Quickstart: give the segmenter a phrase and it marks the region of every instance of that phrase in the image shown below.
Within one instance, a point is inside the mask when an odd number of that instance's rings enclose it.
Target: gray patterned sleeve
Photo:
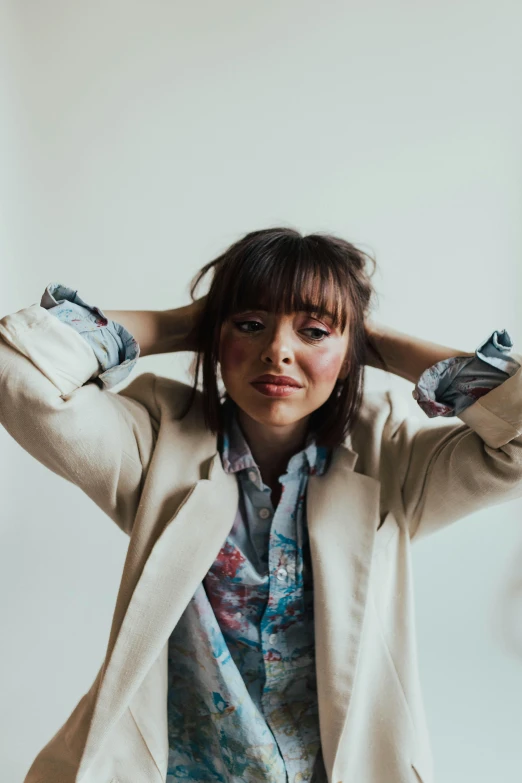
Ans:
[[[95,381],[103,388],[109,389],[124,380],[131,372],[140,354],[139,344],[131,334],[120,324],[107,318],[100,309],[85,302],[75,290],[56,282],[48,284],[41,298],[40,306],[76,331],[86,340],[93,350],[99,363],[100,372]]]
[[[521,365],[509,354],[514,344],[506,329],[493,331],[476,349],[474,356],[452,357],[441,361],[424,371],[412,392],[413,397],[429,418],[441,416],[446,417],[456,416],[472,404],[480,397],[502,383],[516,372]]]

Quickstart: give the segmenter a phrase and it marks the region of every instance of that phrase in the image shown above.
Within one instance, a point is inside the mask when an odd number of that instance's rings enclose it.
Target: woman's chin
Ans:
[[[245,414],[260,424],[269,427],[279,427],[292,425],[301,420],[307,413],[302,411],[301,407],[290,404],[286,401],[282,400],[269,400],[260,404],[244,406],[240,406]]]

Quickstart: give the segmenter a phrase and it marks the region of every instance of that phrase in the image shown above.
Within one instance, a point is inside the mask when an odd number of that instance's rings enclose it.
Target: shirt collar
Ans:
[[[223,467],[226,473],[237,473],[243,470],[255,470],[260,481],[259,467],[255,461],[248,444],[239,424],[237,414],[237,407],[231,398],[227,397],[223,403],[224,430],[220,450]],[[317,445],[313,436],[309,434],[303,449],[291,457],[286,468],[287,473],[302,472],[311,475],[322,475],[326,470],[330,449]]]

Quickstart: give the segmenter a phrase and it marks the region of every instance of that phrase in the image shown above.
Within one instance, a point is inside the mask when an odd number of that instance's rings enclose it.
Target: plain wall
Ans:
[[[374,318],[395,328],[470,352],[495,329],[507,328],[522,353],[521,276],[521,4],[507,1],[371,2],[171,2],[3,2],[1,30],[0,217],[0,313],[4,315],[38,302],[49,281],[62,282],[102,309],[164,309],[188,303],[188,282],[197,269],[249,230],[277,225],[336,233],[375,253],[380,270],[374,279],[381,299]],[[128,539],[87,497],[35,461],[1,429],[0,658],[0,778],[20,782],[33,759],[89,687],[103,659]],[[420,666],[438,781],[486,783],[519,779],[522,773],[520,737],[522,677],[521,501],[512,501],[469,517],[414,547]],[[189,355],[140,358],[136,372],[151,371],[188,381]],[[393,386],[402,390],[413,415],[425,416],[411,397],[412,383],[369,369],[368,388]]]

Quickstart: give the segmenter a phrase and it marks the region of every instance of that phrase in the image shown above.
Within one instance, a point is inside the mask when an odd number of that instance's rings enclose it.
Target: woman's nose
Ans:
[[[262,360],[268,363],[273,364],[283,363],[287,364],[293,362],[293,353],[289,336],[282,330],[277,330],[272,333],[263,349],[262,356]]]

